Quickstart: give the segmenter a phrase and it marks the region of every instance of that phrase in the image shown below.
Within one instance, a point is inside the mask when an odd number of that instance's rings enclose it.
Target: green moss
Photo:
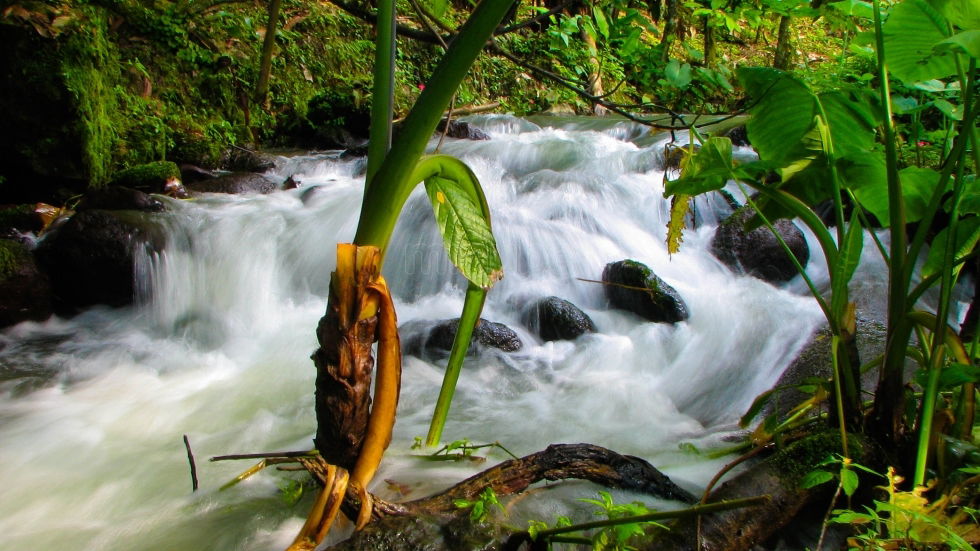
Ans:
[[[132,167],[121,171],[113,175],[112,185],[117,185],[136,188],[147,188],[160,189],[168,181],[174,179],[180,179],[180,170],[174,162],[166,161],[158,161]]]
[[[4,239],[0,239],[0,281],[3,281],[15,273],[22,264],[30,261],[30,253],[23,245],[15,241]]]
[[[836,454],[843,455],[839,430],[827,430],[809,436],[795,442],[776,453],[768,460],[787,484],[797,485],[804,476],[815,468],[819,463]],[[865,439],[857,435],[848,434],[848,449],[851,459],[862,464],[871,459],[871,454],[869,445]]]

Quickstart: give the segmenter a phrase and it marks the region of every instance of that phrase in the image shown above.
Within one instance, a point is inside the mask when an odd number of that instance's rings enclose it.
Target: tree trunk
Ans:
[[[597,44],[593,36],[583,29],[579,33],[590,53],[589,60],[588,93],[594,96],[603,96],[603,87],[601,71],[601,65],[598,58]],[[600,116],[605,114],[606,110],[603,106],[596,102],[593,102],[592,110],[594,114]],[[580,7],[580,14],[584,17],[591,17],[588,4]]]
[[[709,20],[706,16],[703,20],[704,52],[704,65],[709,68],[715,65],[716,52],[714,31],[714,27],[710,25]]]
[[[277,33],[278,23],[280,12],[281,0],[269,0],[268,11],[268,21],[263,44],[260,60],[260,65],[258,79],[255,92],[255,99],[257,104],[262,105],[265,103],[268,92],[271,69],[272,56],[275,44],[275,37]]]
[[[787,15],[783,15],[780,19],[778,31],[777,42],[773,64],[774,69],[787,70],[791,67],[793,59],[793,45],[791,37],[791,17]]]
[[[679,4],[680,0],[664,0],[664,24],[663,35],[660,43],[661,55],[661,61],[666,64],[669,59],[669,53],[672,45],[678,36],[680,25],[680,17]]]

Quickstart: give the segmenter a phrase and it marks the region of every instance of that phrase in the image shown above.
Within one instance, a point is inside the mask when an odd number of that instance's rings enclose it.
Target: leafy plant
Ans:
[[[475,500],[458,499],[453,502],[454,506],[459,509],[470,509],[469,517],[472,522],[478,523],[484,521],[494,507],[503,512],[504,509],[492,488],[487,486],[479,495]]]

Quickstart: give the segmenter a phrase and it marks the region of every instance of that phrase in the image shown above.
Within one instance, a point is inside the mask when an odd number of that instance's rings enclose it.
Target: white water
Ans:
[[[216,488],[249,466],[248,462],[207,463],[205,458],[219,454],[309,449],[314,428],[312,408],[314,329],[322,311],[336,243],[352,238],[363,184],[358,162],[324,155],[290,159],[278,170],[303,182],[300,189],[263,196],[211,196],[193,201],[169,202],[167,250],[141,263],[141,305],[121,310],[94,309],[74,319],[22,324],[0,334],[0,372],[27,374],[0,387],[0,550],[216,550],[285,548],[299,527],[309,502],[289,508],[280,499],[278,483],[301,475],[268,470],[225,492]],[[775,381],[819,323],[821,313],[798,280],[782,290],[750,277],[734,276],[705,251],[724,203],[698,200],[699,228],[686,233],[681,253],[669,258],[664,245],[666,211],[659,160],[664,145],[631,125],[546,128],[510,117],[487,116],[470,120],[492,134],[491,142],[448,141],[442,151],[465,158],[485,186],[507,277],[492,291],[483,317],[511,325],[526,343],[517,354],[485,353],[465,365],[444,438],[501,443],[520,456],[559,442],[589,442],[645,458],[692,492],[703,486],[722,462],[680,451],[678,444],[691,442],[704,451],[721,447],[751,400]],[[448,264],[424,196],[416,193],[399,223],[384,273],[393,285],[400,323],[458,317],[464,285]],[[487,465],[431,463],[411,457],[413,437],[424,436],[442,374],[441,365],[406,356],[396,435],[372,490],[392,500],[420,497],[456,482]],[[577,279],[598,279],[605,264],[626,257],[647,263],[686,300],[691,318],[676,326],[643,322],[631,314],[608,309],[600,286]],[[531,299],[556,294],[581,306],[594,320],[600,332],[573,341],[541,344],[521,323],[521,310]],[[546,521],[580,497],[593,497],[596,487],[576,482],[532,500],[531,513]],[[181,434],[188,434],[198,461],[202,490],[192,495]],[[826,280],[817,249],[812,246],[814,278]],[[410,488],[409,495],[399,495],[384,480]],[[647,497],[628,496],[658,506],[672,506]],[[490,463],[506,457],[491,451]]]

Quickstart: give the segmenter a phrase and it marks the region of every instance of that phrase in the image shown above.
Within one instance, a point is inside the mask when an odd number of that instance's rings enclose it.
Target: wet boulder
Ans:
[[[523,344],[518,335],[510,328],[503,324],[489,321],[481,318],[474,330],[470,348],[468,353],[472,354],[483,348],[492,348],[507,352],[512,352],[520,350]],[[459,325],[459,318],[440,321],[432,328],[425,339],[423,347],[424,352],[429,353],[448,352],[452,349],[452,345]]]
[[[212,179],[195,182],[187,185],[188,190],[195,193],[255,194],[266,194],[274,191],[278,188],[272,181],[260,174],[249,172],[235,172]]]
[[[446,119],[442,119],[437,126],[437,133],[441,133],[446,132],[447,137],[460,139],[475,140],[491,140],[490,136],[483,130],[463,121],[455,120],[448,121],[448,131],[446,130],[447,124]]]
[[[22,244],[12,240],[0,239],[0,327],[6,327],[27,320],[39,321],[48,318],[53,313],[51,290],[47,277],[39,270],[29,250]]]
[[[42,241],[35,252],[39,264],[49,276],[59,310],[71,312],[79,308],[96,304],[123,306],[132,303],[136,293],[135,274],[137,250],[158,243],[142,215],[131,211],[85,210],[75,214]]]
[[[584,312],[572,303],[568,301],[555,296],[551,296],[539,300],[532,304],[523,314],[524,323],[535,332],[543,341],[572,340],[584,334],[595,332],[596,328],[592,319]]]
[[[210,180],[216,178],[217,176],[214,172],[192,164],[181,164],[179,168],[181,180],[186,183],[191,183],[206,180]]]
[[[720,224],[711,243],[711,253],[736,272],[746,273],[772,283],[787,282],[798,274],[793,263],[771,231],[765,226],[746,231],[745,225],[755,215],[755,211],[749,207],[743,207]],[[786,243],[801,266],[805,267],[809,259],[809,250],[804,234],[793,222],[782,218],[772,225]]]
[[[648,320],[656,322],[674,323],[686,320],[689,316],[686,305],[677,292],[660,278],[647,266],[634,260],[623,260],[607,264],[602,275],[606,296],[613,307],[630,311]]]
[[[247,172],[264,172],[275,167],[275,157],[268,154],[240,147],[232,147],[226,151],[221,161],[221,165],[225,170]]]
[[[165,210],[165,206],[161,201],[142,191],[122,186],[113,186],[106,188],[92,191],[85,194],[75,209],[79,211],[86,210],[135,210],[153,212],[159,212]]]

